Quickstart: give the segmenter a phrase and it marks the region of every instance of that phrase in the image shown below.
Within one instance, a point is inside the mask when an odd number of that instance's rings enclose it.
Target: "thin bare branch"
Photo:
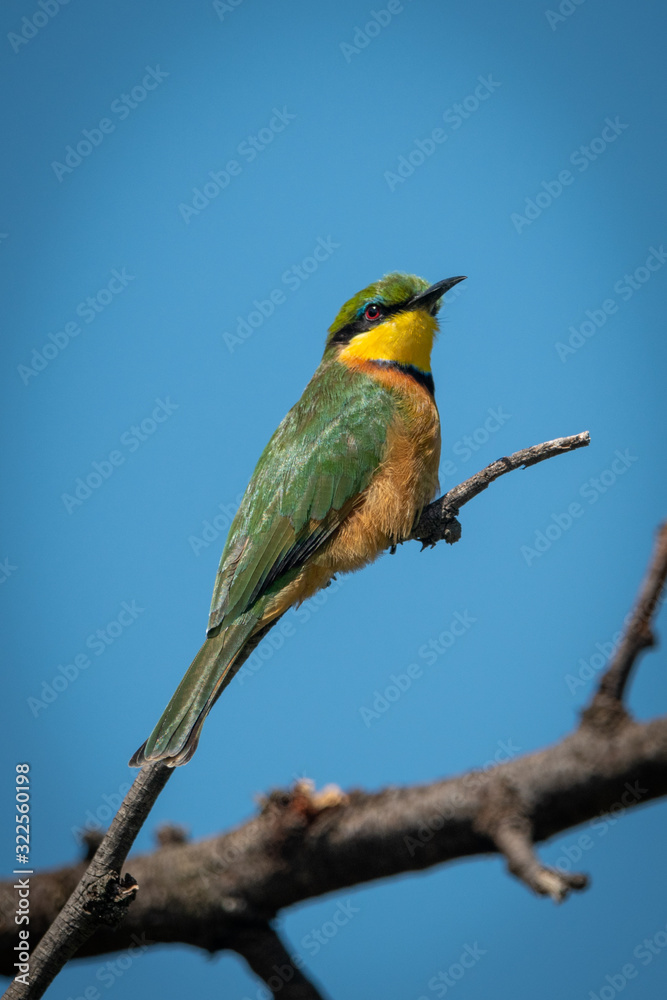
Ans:
[[[529,467],[550,458],[587,446],[590,442],[589,432],[583,432],[575,435],[559,438],[515,452],[509,456],[500,458],[461,484],[455,487],[429,505],[423,512],[413,531],[413,538],[422,542],[423,546],[432,546],[442,539],[450,543],[458,541],[460,534],[460,526],[456,518],[461,507],[485,490],[493,482],[501,476],[516,469]]]

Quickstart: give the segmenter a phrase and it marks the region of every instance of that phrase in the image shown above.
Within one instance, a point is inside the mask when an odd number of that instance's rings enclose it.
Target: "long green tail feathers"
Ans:
[[[245,613],[217,635],[210,636],[203,644],[149,738],[136,752],[129,762],[130,766],[137,767],[160,761],[171,767],[187,763],[196,750],[204,720],[215,702],[267,629],[252,635],[257,626],[257,616]]]

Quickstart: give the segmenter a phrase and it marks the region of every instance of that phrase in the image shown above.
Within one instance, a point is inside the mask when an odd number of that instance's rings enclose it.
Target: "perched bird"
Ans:
[[[443,295],[463,278],[455,277],[432,284],[410,274],[392,273],[359,292],[343,306],[329,330],[322,360],[299,400],[278,427],[261,456],[231,526],[216,577],[206,639],[148,740],[131,758],[132,767],[161,760],[170,767],[186,763],[195,752],[205,718],[218,697],[259,641],[287,610],[328,585],[335,573],[355,571],[374,560],[383,550],[409,537],[421,510],[436,496],[440,450],[440,425],[430,364],[431,349],[438,327],[436,316]]]

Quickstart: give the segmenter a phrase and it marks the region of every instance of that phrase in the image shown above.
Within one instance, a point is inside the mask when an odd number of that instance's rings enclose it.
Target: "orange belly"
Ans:
[[[422,510],[434,497],[438,488],[438,472],[440,453],[440,423],[436,405],[429,393],[408,376],[390,369],[374,375],[393,387],[399,386],[407,404],[403,413],[397,415],[387,434],[387,451],[383,462],[367,488],[361,495],[350,513],[330,540],[301,571],[298,576],[279,593],[266,611],[261,622],[266,623],[296,603],[301,603],[326,585],[334,574],[357,570],[377,558],[388,547],[409,537],[415,522]]]

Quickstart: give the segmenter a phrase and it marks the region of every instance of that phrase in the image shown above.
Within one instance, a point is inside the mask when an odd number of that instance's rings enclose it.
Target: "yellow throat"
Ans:
[[[376,360],[391,361],[413,366],[425,372],[430,372],[431,351],[438,328],[437,320],[429,313],[421,308],[411,311],[399,312],[367,331],[356,336],[346,345],[338,356],[340,361],[351,363],[364,360]]]

